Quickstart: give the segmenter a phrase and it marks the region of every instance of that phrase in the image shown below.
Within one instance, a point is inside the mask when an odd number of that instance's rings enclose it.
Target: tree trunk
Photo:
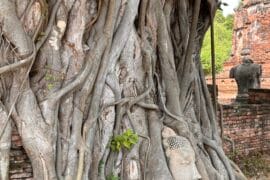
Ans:
[[[214,0],[179,1],[173,0],[62,0],[13,0],[0,0],[0,30],[1,34],[0,49],[0,134],[0,179],[8,179],[9,150],[11,139],[11,123],[15,123],[19,131],[23,144],[32,164],[35,179],[79,179],[136,179],[186,179],[245,179],[236,166],[231,164],[223,151],[220,137],[217,130],[216,118],[204,78],[200,61],[200,51],[204,35],[219,4]]]

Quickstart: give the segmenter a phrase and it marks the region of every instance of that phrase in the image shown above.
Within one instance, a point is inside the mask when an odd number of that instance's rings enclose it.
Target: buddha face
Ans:
[[[173,176],[175,180],[196,180],[201,178],[200,174],[198,172],[197,168],[195,164],[195,154],[193,148],[192,148],[190,143],[186,138],[176,135],[176,134],[172,129],[165,127],[162,132],[163,140],[163,144],[166,151],[166,155],[168,159],[169,163],[169,167]]]

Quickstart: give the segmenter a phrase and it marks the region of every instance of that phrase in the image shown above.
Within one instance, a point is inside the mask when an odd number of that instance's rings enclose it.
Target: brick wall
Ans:
[[[270,105],[270,89],[249,89],[249,93],[248,91],[249,97],[249,103],[255,104],[258,103],[256,104],[266,103]]]
[[[234,141],[236,151],[242,154],[244,153],[246,155],[253,152],[263,151],[264,152],[270,151],[270,104],[236,104],[232,105],[223,105],[223,115],[224,131],[224,135],[228,137]],[[232,145],[228,141],[224,141],[224,148],[227,153],[231,152]]]
[[[18,133],[16,128],[14,126],[12,133],[12,144],[10,154],[10,174],[9,172],[10,178],[12,180],[28,180],[32,179],[32,169],[31,164],[28,158],[26,153],[23,148],[22,145],[21,139]]]

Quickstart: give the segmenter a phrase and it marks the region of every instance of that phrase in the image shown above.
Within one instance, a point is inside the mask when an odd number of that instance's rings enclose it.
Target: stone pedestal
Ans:
[[[249,98],[248,94],[240,94],[242,95],[237,95],[236,100],[237,103],[248,103]]]

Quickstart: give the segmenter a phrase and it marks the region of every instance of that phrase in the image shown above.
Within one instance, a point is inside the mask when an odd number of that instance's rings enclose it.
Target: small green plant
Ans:
[[[98,171],[99,176],[101,172],[104,167],[104,163],[105,164],[103,160],[102,160],[99,162]]]
[[[53,83],[48,83],[47,88],[49,89],[47,90],[52,90],[54,86]]]
[[[125,148],[129,150],[133,147],[132,146],[138,142],[138,135],[135,133],[130,129],[129,129],[120,135],[117,135],[113,137],[110,144],[110,149],[111,147],[112,151],[118,152],[123,148]]]
[[[112,173],[110,173],[106,178],[106,180],[120,180],[120,178]]]
[[[48,73],[46,73],[45,78],[46,81],[55,81],[55,80],[54,76]]]
[[[47,86],[48,90],[49,90],[53,89],[54,85],[55,77],[52,75],[48,73],[46,73],[45,79],[47,82]]]

